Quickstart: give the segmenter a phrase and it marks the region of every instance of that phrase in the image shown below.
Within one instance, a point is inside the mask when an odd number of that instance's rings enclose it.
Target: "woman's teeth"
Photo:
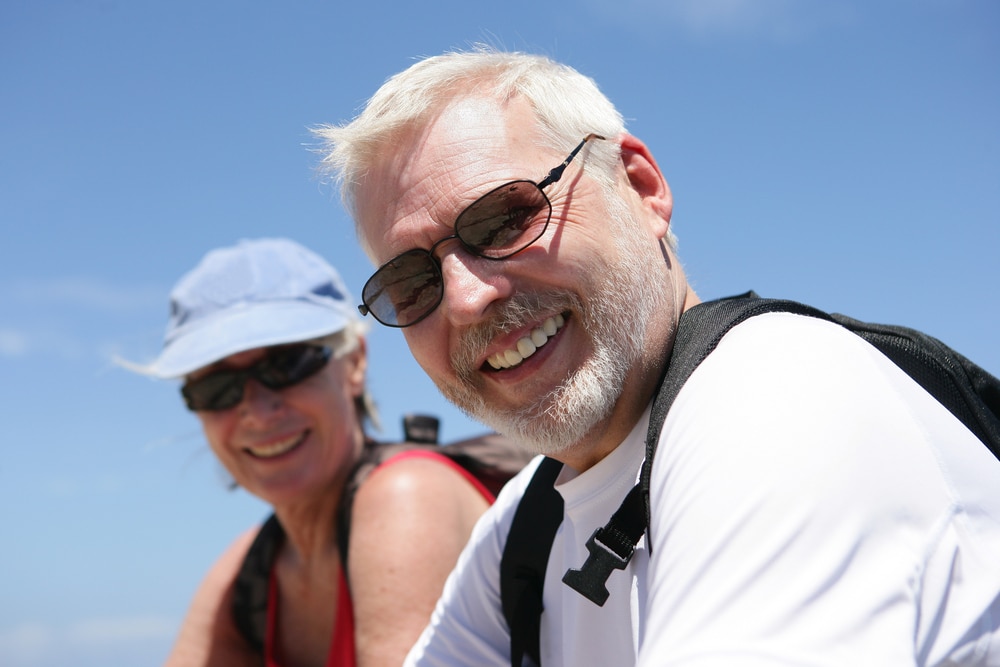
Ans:
[[[492,368],[496,370],[510,368],[519,364],[535,353],[537,349],[545,345],[549,338],[553,336],[566,323],[561,313],[546,319],[541,326],[532,330],[530,334],[518,340],[515,347],[495,354],[489,357],[487,361]]]
[[[247,450],[253,455],[259,458],[269,458],[278,456],[292,449],[300,443],[304,438],[306,434],[302,433],[267,445],[256,447],[252,447]]]

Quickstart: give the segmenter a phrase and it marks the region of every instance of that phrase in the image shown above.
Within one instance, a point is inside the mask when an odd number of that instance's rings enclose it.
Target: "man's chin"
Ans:
[[[491,404],[473,384],[460,381],[446,386],[438,385],[445,397],[468,415],[509,438],[531,453],[557,457],[592,436],[595,428],[610,416],[621,393],[627,368],[627,355],[621,354],[628,341],[613,340],[614,345],[600,344],[596,346],[595,354],[559,386],[520,405],[501,407]],[[619,351],[617,357],[611,350]]]
[[[488,406],[479,398],[472,407],[462,409],[470,416],[510,439],[523,449],[531,453],[559,458],[560,454],[582,442],[605,415],[605,410],[586,411],[567,414],[562,408],[566,405],[562,396],[548,396],[546,401],[514,411],[499,411]]]
[[[523,449],[533,454],[558,458],[561,453],[570,449],[579,440],[575,438],[570,439],[555,437],[550,433],[539,433],[535,427],[527,431],[523,429],[513,428],[504,428],[504,424],[498,424],[495,430],[505,435]]]

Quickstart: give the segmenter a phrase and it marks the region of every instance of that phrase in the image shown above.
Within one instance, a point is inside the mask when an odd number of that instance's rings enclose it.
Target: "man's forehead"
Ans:
[[[377,242],[377,236],[404,217],[435,207],[447,209],[467,198],[466,205],[485,187],[524,174],[511,164],[515,156],[525,156],[536,143],[533,139],[534,118],[526,104],[517,103],[503,104],[493,99],[466,98],[450,104],[426,124],[399,137],[392,144],[392,148],[376,160],[357,191],[358,214],[371,240]],[[459,211],[448,211],[455,216]]]
[[[410,174],[418,181],[441,174],[451,180],[464,183],[467,177],[462,172],[489,169],[491,164],[504,162],[518,136],[528,133],[526,127],[523,132],[516,129],[525,120],[516,111],[493,100],[477,98],[466,98],[455,102],[444,109],[420,131],[410,136],[409,150],[412,157]]]
[[[491,98],[471,97],[456,100],[442,109],[421,126],[412,130],[402,137],[384,163],[398,173],[418,181],[428,178],[428,173],[417,173],[419,167],[432,173],[445,172],[460,180],[459,172],[464,168],[474,166],[489,168],[489,163],[502,162],[511,155],[523,153],[524,148],[533,144],[535,119],[527,102],[517,99],[504,103]],[[399,185],[410,186],[414,184],[402,179]]]

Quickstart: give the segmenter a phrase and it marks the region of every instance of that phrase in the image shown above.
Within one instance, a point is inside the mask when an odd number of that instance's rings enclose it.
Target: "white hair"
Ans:
[[[329,347],[333,354],[334,358],[340,358],[354,351],[365,336],[369,328],[368,322],[356,318],[350,318],[342,329],[322,337],[305,342]]]
[[[457,100],[474,97],[489,97],[504,103],[518,96],[526,99],[532,107],[543,133],[544,147],[557,152],[574,145],[591,132],[611,139],[625,130],[624,119],[593,80],[572,68],[543,56],[513,52],[499,52],[483,45],[467,52],[451,52],[422,60],[388,79],[374,95],[356,118],[343,125],[322,125],[312,129],[313,135],[320,139],[321,173],[339,181],[344,205],[358,224],[355,198],[356,190],[370,169],[404,136],[426,125],[446,107]],[[592,142],[588,157],[590,175],[607,186],[611,184],[619,153],[614,142]],[[359,240],[368,247],[359,227]]]
[[[329,347],[334,358],[339,359],[356,350],[370,327],[367,322],[356,318],[351,318],[341,330],[313,340],[307,341],[307,343]],[[365,383],[362,393],[355,401],[359,419],[363,422],[368,421],[376,431],[381,431],[381,423],[376,405]]]

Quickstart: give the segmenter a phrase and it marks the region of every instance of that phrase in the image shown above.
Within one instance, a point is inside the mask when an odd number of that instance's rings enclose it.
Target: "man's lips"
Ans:
[[[495,353],[487,359],[487,363],[495,370],[502,370],[515,367],[531,356],[564,326],[565,320],[562,314],[557,314],[546,319],[540,326],[533,329],[530,334],[519,339],[513,347]]]

